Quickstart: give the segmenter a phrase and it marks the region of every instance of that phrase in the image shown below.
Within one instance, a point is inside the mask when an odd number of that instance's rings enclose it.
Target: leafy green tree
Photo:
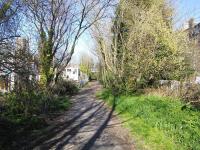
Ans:
[[[174,31],[172,22],[173,14],[173,9],[167,3],[165,0],[141,0],[143,1],[135,0],[121,0],[116,11],[116,17],[113,24],[112,30],[113,32],[112,53],[113,54],[109,55],[109,51],[104,53],[104,57],[100,57],[105,61],[108,59],[110,59],[115,63],[110,63],[109,68],[113,69],[106,69],[109,67],[105,65],[104,69],[106,73],[104,78],[109,76],[108,80],[112,80],[110,87],[122,92],[129,92],[137,90],[139,88],[147,86],[152,85],[158,80],[162,79],[173,80],[181,80],[187,76],[186,71],[189,67],[185,60],[184,53],[188,47],[187,35],[181,31]],[[100,45],[104,42],[99,42],[100,47],[104,47]],[[109,56],[110,58],[104,58]]]
[[[47,36],[45,32],[44,32],[42,28],[41,27],[40,40],[39,48],[40,52],[40,57],[41,67],[40,65],[41,78],[40,83],[42,87],[46,87],[50,84],[52,80],[54,75],[52,65],[53,67],[53,57],[54,59],[53,50],[53,34],[54,34],[53,30],[50,30],[48,33],[48,38]]]
[[[86,55],[83,55],[81,59],[80,66],[80,71],[86,74],[87,74],[87,75],[89,78],[90,80],[92,75],[92,70],[94,66],[94,63],[91,57]]]

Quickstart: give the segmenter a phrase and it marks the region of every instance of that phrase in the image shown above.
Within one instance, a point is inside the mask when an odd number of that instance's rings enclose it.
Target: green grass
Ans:
[[[53,103],[51,104],[53,108],[54,111],[63,111],[67,110],[70,106],[70,102],[68,97],[64,96],[62,97],[60,97],[53,101]]]
[[[112,106],[115,98],[116,104],[116,112],[120,113],[120,117],[125,121],[125,126],[129,128],[136,142],[137,149],[165,150],[200,150],[200,111],[190,108],[182,110],[181,109],[184,104],[179,100],[166,97],[152,96],[141,95],[133,96],[123,96],[115,97],[107,90],[102,91],[102,92],[97,94],[98,97],[107,101]]]

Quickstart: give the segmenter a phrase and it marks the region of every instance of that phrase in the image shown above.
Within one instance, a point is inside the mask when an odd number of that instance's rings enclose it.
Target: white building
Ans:
[[[79,81],[80,71],[78,67],[74,67],[68,66],[70,67],[66,67],[63,73],[63,78],[67,80]]]
[[[30,60],[27,59],[26,56],[30,56],[31,58],[31,54],[29,51],[29,44],[27,40],[23,38],[17,38],[16,41],[16,47],[11,52],[13,55],[17,55],[23,57],[24,57],[24,59],[19,61],[14,60],[13,57],[10,58],[12,62],[14,62],[17,64],[23,64],[26,62],[28,62],[25,67],[27,67],[32,73],[32,75],[29,75],[29,79],[31,80],[36,79],[37,81],[38,73],[39,75],[37,66],[34,61],[35,57],[34,57]],[[2,67],[1,70],[3,70],[4,71],[0,71],[0,92],[4,92],[3,93],[12,91],[16,86],[17,88],[17,83],[19,83],[21,82],[19,77],[14,71],[10,70],[5,67]],[[8,49],[5,49],[5,52],[8,51],[10,52]]]
[[[63,79],[68,80],[76,81],[77,82],[81,82],[85,83],[89,81],[89,79],[87,75],[85,73],[81,72],[79,67],[77,66],[70,66],[66,67],[63,73]]]
[[[197,84],[200,84],[200,76],[197,76],[195,80],[196,85]]]

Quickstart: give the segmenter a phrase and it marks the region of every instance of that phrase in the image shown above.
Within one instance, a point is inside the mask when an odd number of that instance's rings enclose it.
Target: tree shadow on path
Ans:
[[[57,124],[37,138],[37,140],[33,140],[27,147],[27,145],[20,149],[38,149],[42,150],[51,149],[61,150],[67,147],[69,150],[69,146],[73,145],[76,147],[78,146],[80,150],[88,150],[94,148],[98,142],[97,141],[101,136],[105,136],[103,131],[107,128],[112,128],[113,125],[108,125],[111,119],[119,115],[117,114],[113,115],[116,105],[116,100],[114,100],[113,104],[111,109],[107,109],[103,102],[95,100],[91,97],[92,93],[91,89],[89,90],[83,90],[79,95],[75,97],[75,103],[76,109],[70,112],[72,117],[74,112],[78,112],[73,118]],[[104,146],[110,144],[108,143],[104,143]],[[118,145],[123,144],[119,142]],[[116,124],[121,124],[120,122]],[[87,107],[84,109],[82,108]]]
[[[55,139],[55,140],[45,143],[41,148],[42,149],[49,149],[58,143],[59,143],[61,144],[58,145],[56,149],[62,149],[62,147],[66,145],[70,140],[71,139],[78,133],[80,129],[84,127],[86,123],[94,117],[103,106],[103,104],[101,104],[92,114],[78,124],[72,128],[68,131],[64,133],[61,137]],[[65,141],[61,143],[60,143],[63,140],[64,138],[65,140]],[[65,138],[68,136],[69,136],[66,140]]]
[[[112,117],[114,111],[116,106],[116,101],[115,99],[111,110],[106,119],[103,123],[95,133],[84,146],[83,146],[81,150],[88,150],[92,148],[98,138],[100,137],[104,130],[107,126]]]
[[[43,132],[42,131],[41,136],[39,135],[35,137],[34,137],[30,140],[33,140],[25,143],[24,142],[24,146],[22,147],[20,146],[15,148],[17,149],[19,148],[23,150],[24,149],[32,149],[37,146],[50,139],[54,137],[59,133],[63,131],[67,128],[69,127],[77,120],[86,113],[93,109],[94,108],[101,106],[101,108],[104,103],[98,103],[94,105],[93,102],[91,105],[84,110],[82,111],[77,115],[71,119],[60,123],[56,125],[51,127],[52,128],[49,128]],[[41,147],[40,149],[42,149]]]

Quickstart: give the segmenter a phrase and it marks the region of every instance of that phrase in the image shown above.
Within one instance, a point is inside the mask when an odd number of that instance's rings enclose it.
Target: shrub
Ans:
[[[49,96],[42,92],[29,92],[23,91],[19,93],[18,94],[13,92],[6,95],[5,100],[6,98],[6,106],[7,112],[5,113],[12,114],[23,114],[26,116],[30,116],[33,114],[37,114],[45,112],[47,108],[47,104],[49,100],[50,102],[50,96]]]
[[[47,126],[47,124],[44,118],[39,117],[35,116],[30,116],[32,117],[24,118],[26,117],[21,117],[18,122],[19,125],[25,127],[26,130],[31,130],[40,129],[46,126]]]
[[[0,100],[0,149],[4,149],[11,146],[11,147],[15,147],[15,143],[18,143],[16,142],[18,138],[18,137],[23,136],[25,137],[34,130],[38,130],[42,129],[47,126],[46,118],[50,117],[48,116],[50,115],[44,115],[52,112],[59,111],[63,111],[67,109],[70,105],[68,98],[68,97],[64,96],[62,97],[53,95],[50,90],[49,92],[45,91],[38,90],[36,91],[32,91],[28,92],[26,91],[14,92],[8,93],[3,95],[2,100]],[[13,142],[14,144],[9,144]],[[8,148],[11,149],[13,148]]]
[[[60,97],[55,95],[51,93],[51,91],[46,92],[48,91],[37,90],[37,91],[29,91],[14,92],[8,93],[3,96],[3,100],[0,100],[0,108],[1,116],[5,116],[14,120],[18,118],[17,116],[31,117],[35,115],[45,114],[49,112],[66,109],[69,105],[69,101],[67,97],[65,96]],[[63,82],[59,87],[55,88],[54,94],[55,93],[58,95],[64,95],[68,94],[71,95],[78,91],[78,89],[76,85],[70,82]]]
[[[62,96],[67,95],[73,95],[77,93],[79,89],[78,88],[77,84],[75,82],[71,81],[60,80],[52,89],[52,93],[58,95]]]
[[[182,99],[188,104],[190,104],[198,108],[200,108],[200,85],[196,84],[191,84],[186,88],[185,88],[182,95]]]
[[[21,115],[16,115],[11,118],[0,117],[0,149],[4,150],[9,149],[16,149],[16,145],[19,140],[24,138],[24,136],[25,136],[29,135],[31,130],[35,130],[42,129],[47,126],[47,124],[44,118],[40,118],[36,116],[29,117],[25,117]],[[20,136],[20,139],[19,138]]]
[[[91,72],[89,76],[89,81],[97,80],[97,73]]]
[[[58,97],[54,99],[55,100],[50,101],[50,104],[49,111],[53,112],[54,111],[62,111],[67,109],[70,105],[69,99],[66,97]]]
[[[8,94],[5,99],[6,99],[4,109],[0,115],[0,117],[3,117],[17,124],[22,124],[23,126],[23,122],[27,123],[28,121],[32,122],[30,126],[31,129],[33,124],[33,127],[37,125],[39,121],[44,121],[40,119],[41,114],[45,114],[49,112],[61,111],[65,110],[70,106],[69,99],[66,97],[58,97],[51,95],[46,94],[42,92],[34,93],[36,92],[27,94],[26,92],[23,92],[19,95],[12,93]]]

